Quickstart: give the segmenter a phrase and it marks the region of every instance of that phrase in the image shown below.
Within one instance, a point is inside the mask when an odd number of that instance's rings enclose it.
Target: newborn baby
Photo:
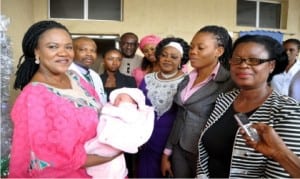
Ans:
[[[145,97],[141,90],[137,88],[120,88],[112,91],[109,97],[110,101],[104,105],[101,111],[99,122],[97,129],[97,136],[89,141],[85,144],[85,149],[88,154],[97,154],[97,155],[110,157],[114,156],[122,151],[129,153],[138,153],[138,147],[147,142],[152,133],[154,125],[154,110],[152,107],[145,105]],[[94,178],[126,178],[127,174],[127,171],[124,154],[122,154],[111,161],[103,164],[87,168],[87,173]]]

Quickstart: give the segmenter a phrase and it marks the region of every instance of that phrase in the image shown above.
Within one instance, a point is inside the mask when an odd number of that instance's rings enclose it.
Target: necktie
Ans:
[[[91,85],[94,85],[93,82],[92,78],[88,70],[87,73],[84,74],[84,76]]]

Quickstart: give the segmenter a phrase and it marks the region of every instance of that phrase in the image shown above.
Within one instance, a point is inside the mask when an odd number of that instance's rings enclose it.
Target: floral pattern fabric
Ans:
[[[96,128],[98,120],[98,109],[100,106],[99,99],[95,91],[87,82],[70,72],[69,76],[72,83],[72,88],[78,91],[79,94],[86,94],[78,98],[70,93],[70,95],[59,95],[62,90],[54,88],[42,83],[31,83],[26,86],[18,97],[12,109],[11,115],[14,126],[10,165],[9,168],[9,177],[54,177],[52,178],[63,177],[84,178],[89,177],[86,173],[85,168],[80,167],[85,163],[87,155],[84,149],[84,142],[96,136]]]
[[[154,73],[147,74],[144,78],[146,85],[147,93],[147,97],[151,102],[151,103],[154,107],[158,117],[157,119],[170,109],[173,104],[173,100],[174,96],[177,91],[177,87],[179,83],[183,80],[184,75],[178,77],[178,78],[170,80],[160,80],[157,76],[158,72],[154,72]]]

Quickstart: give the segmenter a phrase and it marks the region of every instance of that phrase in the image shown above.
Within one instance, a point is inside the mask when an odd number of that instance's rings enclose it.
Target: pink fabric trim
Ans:
[[[138,88],[143,79],[146,74],[145,70],[144,72],[139,66],[138,68],[136,68],[132,71],[132,75],[135,79],[137,86]]]
[[[12,110],[11,115],[14,126],[13,138],[9,171],[9,177],[21,177],[25,178],[34,177],[51,177],[55,178],[62,177],[76,178],[75,177],[85,178],[89,177],[86,173],[85,169],[80,167],[85,163],[87,155],[84,149],[84,143],[96,135],[96,128],[98,120],[98,114],[96,110],[90,107],[76,107],[73,102],[65,98],[55,94],[42,84],[28,84],[17,98]],[[33,152],[37,158],[51,165],[41,170],[29,170],[31,152]],[[96,91],[88,87],[86,88],[97,99]],[[84,83],[81,83],[82,86],[88,86]]]
[[[165,155],[170,156],[172,155],[172,150],[167,148],[165,148],[163,152]]]

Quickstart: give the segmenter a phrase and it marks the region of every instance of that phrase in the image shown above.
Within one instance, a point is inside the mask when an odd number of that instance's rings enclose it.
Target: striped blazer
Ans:
[[[294,153],[300,157],[300,105],[293,99],[287,96],[280,95],[280,94],[273,90],[272,94],[267,99],[248,119],[252,122],[263,122],[273,127],[286,144]],[[230,170],[230,178],[256,178],[260,177],[273,178],[286,178],[291,176],[279,165],[279,163],[271,159],[265,157],[260,153],[251,148],[246,145],[245,141],[237,130],[233,147]],[[201,134],[198,147],[199,153],[199,157],[197,165],[197,178],[209,178],[208,165],[208,160],[209,156],[206,152],[201,140],[204,133],[209,128],[226,112],[239,93],[239,90],[234,90],[232,91],[224,94],[222,94],[217,98],[215,107]]]

